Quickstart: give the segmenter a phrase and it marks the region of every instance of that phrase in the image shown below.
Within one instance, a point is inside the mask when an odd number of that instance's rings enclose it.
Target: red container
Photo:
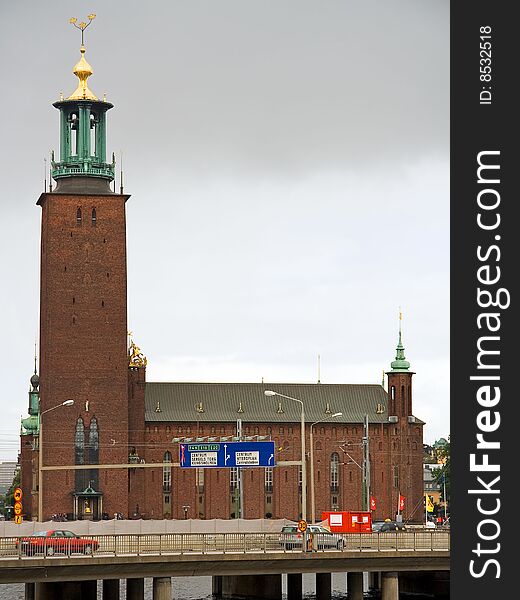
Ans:
[[[360,511],[327,511],[322,513],[322,520],[330,531],[336,533],[372,533],[372,516],[370,512]]]

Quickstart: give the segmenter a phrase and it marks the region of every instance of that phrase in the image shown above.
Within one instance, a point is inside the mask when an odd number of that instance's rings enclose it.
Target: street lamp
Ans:
[[[42,418],[43,414],[44,414],[62,406],[71,406],[75,403],[73,399],[68,399],[61,403],[44,411],[40,412],[39,419],[39,437],[38,466],[38,521],[42,523],[43,511],[43,473],[42,469],[43,465],[43,441]]]
[[[343,412],[338,412],[324,418],[314,422],[310,426],[310,468],[311,490],[311,521],[313,525],[316,522],[315,517],[315,493],[314,476],[313,441],[313,426],[317,424],[336,417],[342,416]]]
[[[301,406],[301,456],[302,478],[302,519],[306,521],[307,486],[306,477],[306,465],[305,442],[305,422],[304,405],[302,400],[295,398],[269,390],[265,390],[264,393],[267,396],[278,396],[298,402]]]

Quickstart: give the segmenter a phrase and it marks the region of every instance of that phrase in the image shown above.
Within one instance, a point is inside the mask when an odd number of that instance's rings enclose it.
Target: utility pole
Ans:
[[[243,518],[244,511],[243,508],[244,507],[243,500],[243,491],[242,468],[237,466],[237,487],[239,491],[238,498],[238,506],[237,513],[239,518]],[[242,441],[242,423],[241,419],[237,419],[237,432],[238,442]]]
[[[362,442],[363,450],[362,477],[363,481],[362,484],[363,490],[362,488],[363,511],[370,511],[370,470],[369,447],[368,413],[364,415],[364,426]]]

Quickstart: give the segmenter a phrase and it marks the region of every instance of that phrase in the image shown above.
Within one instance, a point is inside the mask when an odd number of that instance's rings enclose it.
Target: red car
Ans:
[[[87,555],[91,555],[94,551],[98,549],[99,543],[93,539],[81,537],[71,531],[65,530],[48,530],[34,533],[32,536],[20,538],[16,543],[16,548],[20,542],[21,553],[30,556],[37,554],[43,554],[49,556],[56,554],[66,554],[81,553]]]

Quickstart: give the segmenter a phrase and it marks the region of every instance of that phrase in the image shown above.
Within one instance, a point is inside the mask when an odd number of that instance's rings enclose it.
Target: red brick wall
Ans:
[[[408,423],[407,418],[400,417],[399,422],[369,426],[371,469],[371,494],[376,497],[377,505],[374,518],[379,519],[395,517],[399,492],[406,497],[403,519],[422,520],[422,426]],[[338,503],[341,510],[357,510],[361,508],[362,496],[362,470],[354,463],[348,465],[349,459],[342,449],[346,449],[352,458],[361,465],[363,424],[323,424],[314,427],[315,502],[317,519],[321,519],[321,512],[331,508],[330,474],[330,457],[333,452],[338,452],[340,460]],[[264,487],[264,469],[244,469],[244,509],[246,518],[260,518],[265,516],[265,497],[269,495],[273,497],[272,518],[299,519],[300,499],[298,485],[298,466],[276,466],[273,475],[273,493],[267,494]],[[235,424],[200,424],[197,434],[197,423],[150,423],[146,423],[146,463],[161,462],[167,449],[171,452],[174,462],[178,462],[178,444],[171,441],[174,437],[220,435],[235,435]],[[205,518],[229,518],[231,510],[230,477],[229,471],[224,469],[205,469],[204,478],[203,510]],[[189,517],[197,517],[198,496],[195,479],[195,470],[172,467],[171,514],[173,518],[183,518],[182,505],[190,505]],[[268,425],[250,423],[250,434],[258,427],[259,435],[271,435],[277,446],[277,461],[301,460],[299,424]],[[147,469],[144,475],[146,492],[138,506],[145,517],[155,518],[162,513],[162,468]],[[309,451],[309,431],[307,426],[307,518],[311,518],[311,499]],[[398,487],[394,486],[394,465],[399,469]]]
[[[146,368],[142,367],[136,368],[133,367],[128,369],[128,403],[129,449],[130,453],[135,451],[140,459],[145,457],[146,453],[145,448],[145,423],[144,419],[145,409],[145,404],[144,400],[145,392]],[[143,504],[143,499],[146,493],[145,486],[145,469],[136,468],[129,470],[129,489],[127,505],[122,507],[119,511],[126,517],[134,513],[136,505]]]
[[[127,197],[122,195],[88,196],[49,193],[42,195],[39,202],[42,206],[40,336],[40,387],[42,412],[70,398],[75,400],[75,406],[59,408],[43,416],[43,461],[45,466],[74,464],[74,433],[76,420],[81,414],[87,425],[93,416],[98,419],[100,447],[99,462],[126,462],[128,447],[128,404],[126,265],[125,202]],[[71,492],[74,487],[74,473],[70,471],[45,472],[43,496],[44,518],[55,512],[71,513],[73,504]],[[104,510],[110,514],[127,504],[127,471],[113,470],[110,474],[100,473],[100,487],[104,494]],[[92,208],[97,209],[95,226],[91,219]],[[76,219],[78,207],[82,212],[81,225]]]

